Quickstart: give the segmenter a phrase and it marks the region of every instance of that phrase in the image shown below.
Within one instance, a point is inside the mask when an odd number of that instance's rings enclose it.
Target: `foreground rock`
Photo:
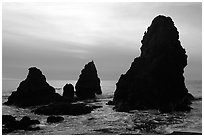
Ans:
[[[98,77],[97,71],[95,65],[93,61],[85,65],[84,69],[82,70],[78,80],[75,87],[76,91],[76,94],[79,99],[88,99],[95,98],[95,93],[98,94],[102,94],[100,83],[100,79]]]
[[[66,84],[63,88],[63,97],[66,99],[72,100],[74,97],[74,86],[71,84]]]
[[[56,123],[60,122],[64,120],[64,118],[60,116],[49,116],[47,119],[47,123]]]
[[[33,127],[33,125],[39,124],[41,123],[37,120],[31,120],[29,117],[25,116],[19,121],[16,120],[15,117],[14,117],[10,115],[3,115],[2,118],[3,123],[2,121],[3,126],[2,129],[3,134],[12,132],[16,130],[38,130],[41,128],[37,127]]]
[[[59,94],[55,93],[55,89],[46,82],[46,78],[45,77],[39,69],[35,67],[31,67],[30,69],[29,67],[29,72],[26,79],[20,83],[19,88],[18,86],[17,91],[12,92],[12,93],[9,97],[7,103],[6,101],[5,105],[15,105],[21,107],[26,107],[38,105],[48,104],[48,103],[60,101],[62,97]]]
[[[10,123],[11,122],[15,121],[15,117],[14,117],[10,115],[2,115],[2,124]]]
[[[189,106],[191,103],[192,95],[188,93],[188,91],[185,86],[183,72],[184,74],[184,68],[187,64],[187,56],[185,51],[182,47],[179,40],[179,34],[176,27],[175,28],[174,23],[170,17],[161,16],[157,16],[152,22],[151,26],[148,28],[143,37],[141,51],[141,55],[134,59],[129,70],[124,74],[122,74],[119,80],[116,85],[116,90],[114,94],[113,102],[117,111],[128,111],[134,109],[158,109],[162,112],[183,111],[190,110]]]
[[[167,135],[202,135],[202,133],[190,132],[186,132],[178,131],[174,131],[171,133]]]
[[[99,107],[97,106],[98,107],[94,106],[87,106],[86,104],[80,103],[76,104],[64,103],[54,103],[56,104],[52,104],[45,106],[40,107],[32,111],[33,112],[36,114],[43,115],[76,115],[74,116],[79,115],[91,113],[91,111]]]

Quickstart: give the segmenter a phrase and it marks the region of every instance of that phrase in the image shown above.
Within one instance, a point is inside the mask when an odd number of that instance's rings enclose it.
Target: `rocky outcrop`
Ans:
[[[37,120],[31,120],[30,117],[26,116],[24,116],[20,121],[21,126],[25,129],[30,126],[33,125],[39,124],[41,123]]]
[[[179,40],[179,34],[171,18],[159,15],[155,18],[150,26],[144,34],[142,41],[141,51],[141,55],[134,59],[129,70],[124,74],[122,74],[119,80],[116,85],[113,102],[117,111],[128,111],[132,109],[157,109],[163,112],[181,111],[190,110],[190,107],[192,95],[188,93],[188,91],[185,86],[183,72],[184,74],[184,68],[187,64],[187,56],[185,51],[182,47]]]
[[[202,135],[202,133],[192,132],[186,132],[178,131],[174,131],[171,133],[166,135]]]
[[[71,84],[66,84],[63,88],[63,97],[67,99],[73,99],[74,97],[74,86]]]
[[[4,124],[15,121],[15,117],[14,117],[10,115],[2,115],[2,124]]]
[[[18,86],[17,91],[12,92],[12,93],[9,97],[7,102],[4,104],[9,105],[15,105],[21,107],[25,107],[38,105],[47,104],[52,102],[56,102],[61,100],[61,96],[59,94],[55,93],[55,89],[46,82],[46,78],[45,77],[39,69],[35,67],[31,67],[30,69],[29,67],[29,72],[26,79],[20,83],[19,88]]]
[[[84,69],[82,70],[78,80],[75,87],[76,91],[76,94],[79,99],[88,99],[95,98],[95,93],[98,94],[102,94],[100,83],[100,79],[98,77],[97,71],[95,65],[93,61],[89,62],[89,63],[85,65]]]
[[[47,119],[47,123],[56,123],[61,122],[65,119],[63,117],[59,116],[49,116]]]
[[[38,130],[41,128],[37,127],[33,127],[33,125],[36,125],[41,123],[37,120],[31,120],[29,117],[25,116],[19,121],[15,119],[16,118],[10,115],[3,115],[2,118],[2,122],[3,120],[2,125],[3,123],[2,128],[2,133],[4,134],[12,132],[16,130]]]
[[[61,103],[50,104],[50,105],[40,107],[32,111],[33,112],[36,114],[41,115],[75,115],[73,116],[79,115],[91,113],[91,111],[97,108],[99,108],[99,106],[88,106],[85,104],[81,103],[73,104],[61,102]]]

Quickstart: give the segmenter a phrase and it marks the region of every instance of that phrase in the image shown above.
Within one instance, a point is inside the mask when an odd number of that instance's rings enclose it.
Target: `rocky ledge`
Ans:
[[[99,108],[102,106],[89,106],[83,103],[68,103],[60,102],[62,103],[57,103],[51,104],[44,106],[38,108],[32,111],[33,112],[36,114],[43,115],[76,115],[74,116],[79,115],[91,113],[91,111],[92,111],[97,108]]]

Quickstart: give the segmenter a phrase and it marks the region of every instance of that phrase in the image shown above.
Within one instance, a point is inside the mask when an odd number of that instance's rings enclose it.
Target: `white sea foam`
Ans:
[[[54,124],[50,124],[46,123],[47,116],[42,116],[31,113],[29,109],[21,109],[14,107],[6,106],[2,105],[2,114],[10,114],[15,116],[19,119],[26,115],[34,119],[37,119],[41,121],[40,128],[43,130],[35,131],[17,131],[9,134],[96,134],[94,135],[103,134],[164,134],[169,133],[173,131],[185,131],[202,132],[202,100],[194,101],[191,107],[193,108],[190,113],[182,112],[175,113],[171,114],[161,114],[154,110],[139,111],[135,110],[130,113],[119,112],[115,112],[112,108],[114,107],[106,105],[107,102],[112,99],[115,88],[116,81],[102,81],[101,84],[103,94],[97,97],[98,102],[93,102],[89,101],[90,104],[104,106],[100,108],[93,111],[89,114],[77,116],[62,116],[66,119],[62,123]],[[18,85],[20,81],[18,79],[17,81],[13,80],[11,81],[7,80],[3,82],[3,96],[2,101],[5,102],[11,93]],[[194,96],[198,97],[202,97],[202,81],[187,81],[186,85],[188,89]],[[53,87],[57,88],[57,92],[62,93],[63,86],[67,83],[71,83],[75,86],[76,81],[48,81]]]

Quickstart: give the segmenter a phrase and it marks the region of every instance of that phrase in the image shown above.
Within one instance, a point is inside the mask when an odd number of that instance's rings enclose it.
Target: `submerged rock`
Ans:
[[[79,99],[86,99],[95,98],[95,93],[98,94],[102,94],[102,92],[100,84],[100,79],[98,77],[97,71],[95,65],[93,61],[89,62],[89,63],[85,65],[84,69],[82,70],[78,80],[75,87],[76,91],[76,94]]]
[[[74,86],[71,84],[66,84],[63,88],[63,97],[69,99],[73,99],[74,97]]]
[[[6,101],[5,105],[15,105],[21,107],[26,107],[38,105],[47,104],[53,102],[59,101],[61,100],[61,96],[57,93],[55,93],[55,89],[46,82],[46,78],[45,77],[39,69],[35,67],[31,67],[30,69],[29,67],[29,72],[26,79],[20,83],[19,88],[18,86],[17,91],[12,92],[12,93],[9,97],[7,103]]]
[[[183,111],[190,110],[190,106],[192,97],[185,86],[183,72],[184,74],[184,68],[187,64],[187,56],[185,51],[182,47],[179,40],[179,34],[171,18],[159,15],[155,18],[150,26],[145,33],[143,37],[141,49],[141,55],[134,59],[129,70],[124,74],[122,74],[119,80],[116,85],[113,102],[117,111],[126,111],[134,109],[158,109],[162,112]]]
[[[60,116],[49,116],[47,119],[47,123],[56,123],[60,122],[64,120],[64,118]]]
[[[111,101],[109,101],[105,104],[108,105],[114,105],[114,103],[111,99]]]
[[[26,116],[24,116],[20,121],[21,126],[24,128],[29,127],[31,125],[40,124],[40,121],[38,120],[31,120],[30,117]]]

